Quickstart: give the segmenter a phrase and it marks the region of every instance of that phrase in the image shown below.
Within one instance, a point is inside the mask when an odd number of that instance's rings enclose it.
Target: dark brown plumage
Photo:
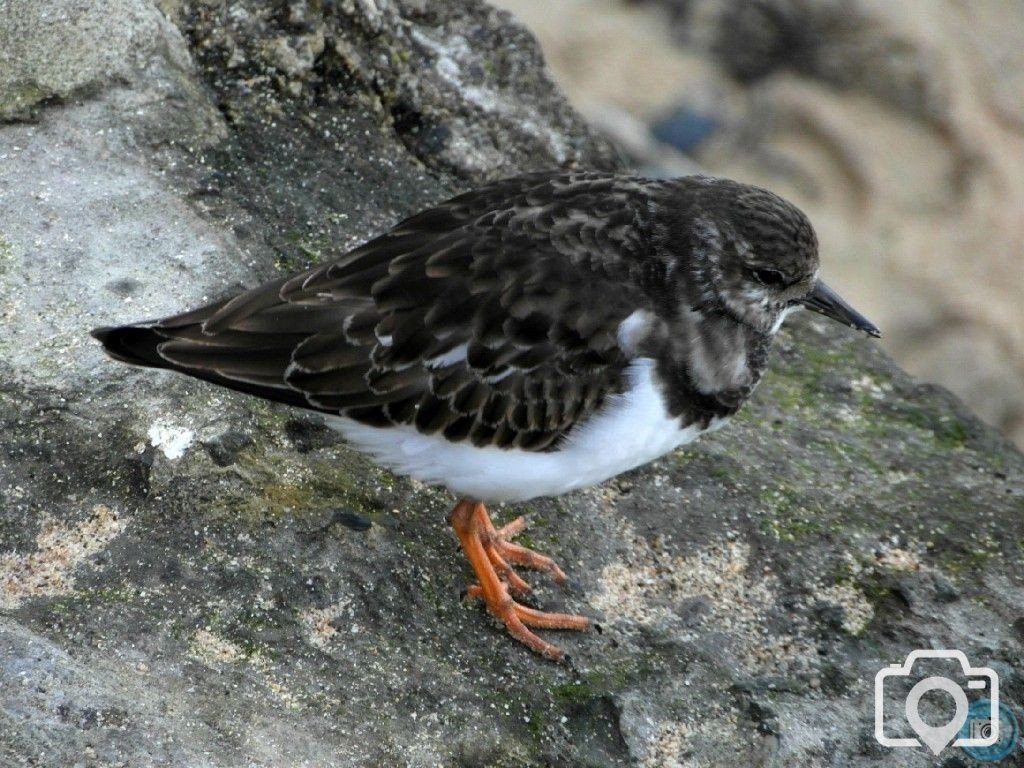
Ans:
[[[641,269],[650,215],[640,180],[596,174],[536,174],[498,182],[406,219],[386,233],[331,263],[177,316],[131,326],[99,329],[95,333],[112,356],[127,362],[171,369],[260,397],[351,418],[372,425],[413,424],[423,433],[442,432],[448,439],[533,450],[548,448],[577,421],[594,412],[609,393],[619,391],[628,360],[616,344],[617,325],[641,303],[648,303],[629,276]]]

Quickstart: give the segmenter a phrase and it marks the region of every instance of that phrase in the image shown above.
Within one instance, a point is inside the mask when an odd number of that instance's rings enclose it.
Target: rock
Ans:
[[[224,467],[235,463],[240,452],[253,444],[253,439],[247,434],[235,431],[228,430],[203,443],[203,445],[216,465]]]
[[[229,115],[245,113],[248,101],[275,101],[280,97],[298,97],[306,107],[354,98],[377,121],[390,123],[411,154],[428,166],[472,178],[497,177],[525,168],[577,162],[603,166],[614,162],[611,148],[601,143],[556,92],[529,33],[502,12],[476,3],[468,9],[443,3],[402,0],[398,2],[290,3],[287,13],[267,13],[258,2],[231,3],[218,0],[194,4],[180,12],[204,67],[220,85],[222,107]],[[252,88],[255,83],[273,84],[274,88]]]
[[[588,117],[591,124],[613,142],[631,166],[643,175],[654,178],[669,178],[702,172],[700,167],[695,163],[653,137],[647,124],[621,109],[609,107],[591,113]]]
[[[31,117],[40,104],[89,95],[126,81],[136,83],[138,96],[169,95],[184,88],[197,121],[216,122],[187,72],[191,63],[188,47],[176,29],[154,5],[146,0],[112,0],[103,4],[87,0],[9,0],[0,7],[0,120]]]
[[[563,164],[613,164],[543,73],[534,43],[508,16],[475,2],[232,3],[164,1],[171,23],[142,1],[133,5],[154,36],[125,47],[118,24],[109,24],[110,66],[26,109],[0,128],[0,314],[0,762],[6,766],[501,765],[844,764],[870,757],[879,766],[931,765],[922,753],[882,750],[870,736],[873,674],[921,644],[941,643],[1002,670],[1022,667],[1024,458],[942,389],[917,385],[869,342],[811,317],[792,323],[752,404],[727,430],[601,488],[496,512],[501,519],[528,512],[532,545],[559,558],[574,580],[568,591],[533,576],[540,605],[594,613],[604,632],[558,638],[574,659],[564,666],[544,662],[509,640],[478,606],[457,600],[470,576],[445,525],[448,495],[389,475],[303,422],[308,417],[187,379],[111,364],[86,334],[95,325],[159,315],[337,254],[413,211],[493,174]],[[50,52],[42,64],[19,63],[22,81],[55,83],[95,32],[66,23],[19,27],[23,49]],[[98,6],[52,0],[38,14]],[[280,57],[282,44],[296,53],[295,68]]]
[[[0,9],[0,117],[7,119],[25,115],[40,102],[55,99],[65,99],[73,94],[103,87],[119,78],[129,77],[144,66],[162,40],[170,43],[164,53],[178,68],[186,65],[188,54],[181,38],[173,33],[167,20],[149,3],[133,0],[117,0],[104,4],[88,2],[33,2],[26,0],[9,0]],[[45,27],[50,29],[50,34],[40,34]]]
[[[651,127],[651,132],[656,139],[684,153],[691,154],[699,145],[713,134],[718,126],[713,117],[685,106],[678,106],[659,119]]]

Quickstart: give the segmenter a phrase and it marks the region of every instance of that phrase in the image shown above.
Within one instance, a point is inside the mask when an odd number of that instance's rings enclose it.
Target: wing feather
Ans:
[[[646,198],[642,181],[591,173],[534,174],[500,181],[405,219],[388,232],[334,261],[183,314],[135,327],[117,352],[140,363],[171,368],[236,389],[381,426],[409,423],[421,432],[480,445],[545,451],[622,386],[628,355],[616,344],[619,325],[632,311],[650,300],[633,279],[642,262]]]

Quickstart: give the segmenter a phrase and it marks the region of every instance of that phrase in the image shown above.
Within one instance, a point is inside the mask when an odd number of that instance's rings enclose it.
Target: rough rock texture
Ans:
[[[939,389],[914,383],[869,343],[823,321],[803,318],[783,339],[766,380],[742,418],[710,439],[597,489],[498,512],[531,514],[527,542],[556,556],[576,580],[566,592],[535,578],[540,603],[600,616],[604,633],[560,637],[573,662],[545,663],[508,639],[480,609],[457,600],[469,574],[444,523],[451,499],[375,469],[308,417],[185,379],[108,363],[86,333],[94,325],[164,313],[335,254],[407,213],[487,176],[524,168],[613,162],[548,82],[530,38],[506,16],[475,2],[205,3],[104,2],[103,51],[96,51],[92,3],[24,1],[3,6],[18,17],[19,73],[0,86],[0,114],[20,118],[0,127],[0,764],[14,766],[159,766],[933,765],[928,753],[882,751],[871,738],[873,673],[916,647],[953,646],[1000,671],[1006,701],[1023,702],[1024,459]],[[72,66],[83,47],[98,57],[95,68]]]
[[[26,117],[41,103],[100,90],[112,81],[125,80],[157,58],[179,71],[188,61],[187,49],[180,37],[174,34],[168,21],[152,4],[126,0],[98,3],[82,0],[55,3],[9,0],[0,7],[0,118]],[[111,35],[110,21],[116,21],[118,28]],[[48,28],[48,34],[40,35],[39,30]]]

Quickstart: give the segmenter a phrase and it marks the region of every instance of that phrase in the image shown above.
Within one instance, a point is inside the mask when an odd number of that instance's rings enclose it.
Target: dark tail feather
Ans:
[[[230,300],[222,299],[187,312],[157,320],[146,321],[129,325],[102,327],[92,330],[91,335],[102,343],[107,354],[118,361],[141,366],[177,370],[182,370],[159,355],[158,346],[174,336],[169,333],[161,333],[158,329],[171,329],[189,326],[199,326]]]
[[[103,327],[92,330],[91,335],[102,343],[107,354],[115,360],[139,366],[172,370],[228,388],[251,395],[307,409],[335,413],[312,404],[299,392],[287,387],[282,379],[267,378],[266,384],[253,380],[241,380],[227,377],[214,370],[176,364],[160,355],[158,346],[170,341],[168,335],[159,332],[151,326],[157,323],[145,323],[137,325]]]
[[[169,368],[168,363],[158,353],[157,346],[168,339],[146,325],[130,325],[128,326],[114,326],[97,328],[91,331],[91,335],[102,343],[107,355],[122,362],[146,367]]]

